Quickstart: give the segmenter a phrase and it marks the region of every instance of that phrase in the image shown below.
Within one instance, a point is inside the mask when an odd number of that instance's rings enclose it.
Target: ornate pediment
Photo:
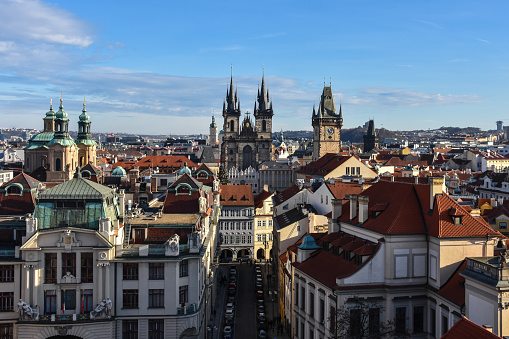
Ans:
[[[81,243],[81,242],[77,241],[75,233],[70,230],[64,230],[61,234],[59,240],[56,245],[58,247],[64,247],[66,252],[67,251],[71,251],[72,246],[73,247],[80,247]]]

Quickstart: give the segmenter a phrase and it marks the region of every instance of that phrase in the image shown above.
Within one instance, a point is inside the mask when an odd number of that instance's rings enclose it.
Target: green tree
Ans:
[[[223,166],[222,165],[219,169],[218,178],[220,182],[221,185],[225,185],[229,183],[230,183],[227,172]]]

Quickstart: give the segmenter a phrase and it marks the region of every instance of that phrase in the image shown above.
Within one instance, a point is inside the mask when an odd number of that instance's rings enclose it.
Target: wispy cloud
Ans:
[[[286,35],[286,32],[278,32],[276,33],[270,33],[264,34],[260,36],[255,37],[252,39],[266,39],[271,38],[278,37]]]
[[[442,26],[434,22],[426,20],[416,19],[415,21],[438,29],[444,30],[446,29]]]
[[[483,43],[487,44],[491,44],[491,42],[487,40],[479,38],[477,38],[477,40]]]
[[[482,99],[477,95],[462,95],[431,93],[425,93],[416,91],[393,88],[377,87],[363,88],[351,91],[348,91],[344,97],[344,102],[350,104],[356,105],[379,106],[411,107],[434,106],[438,106],[469,103],[480,103]]]

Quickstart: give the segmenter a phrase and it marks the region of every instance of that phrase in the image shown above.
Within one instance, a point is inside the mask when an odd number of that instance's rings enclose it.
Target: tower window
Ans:
[[[63,170],[61,168],[61,159],[59,158],[58,157],[55,161],[55,171],[59,171]]]
[[[262,120],[262,131],[266,131],[267,125],[266,121],[264,120]]]
[[[235,123],[232,119],[230,122],[230,131],[234,131],[235,127]]]

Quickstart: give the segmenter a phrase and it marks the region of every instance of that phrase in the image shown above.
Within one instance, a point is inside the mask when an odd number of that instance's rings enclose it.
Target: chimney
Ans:
[[[328,230],[328,234],[335,233],[340,231],[340,223],[337,219],[342,216],[342,199],[332,199],[331,201],[332,205],[332,209],[331,226]]]
[[[395,176],[391,175],[390,180],[392,182],[394,182],[394,177]]]
[[[434,209],[434,204],[435,196],[444,194],[443,193],[444,187],[444,178],[442,177],[429,177],[430,193],[430,209]]]
[[[362,224],[368,219],[368,207],[369,197],[367,196],[358,195],[359,205],[359,223]]]
[[[415,176],[414,178],[414,182],[415,184],[419,184],[419,176]]]
[[[357,205],[358,195],[354,194],[351,194],[350,197],[350,220],[354,219],[357,215]]]

